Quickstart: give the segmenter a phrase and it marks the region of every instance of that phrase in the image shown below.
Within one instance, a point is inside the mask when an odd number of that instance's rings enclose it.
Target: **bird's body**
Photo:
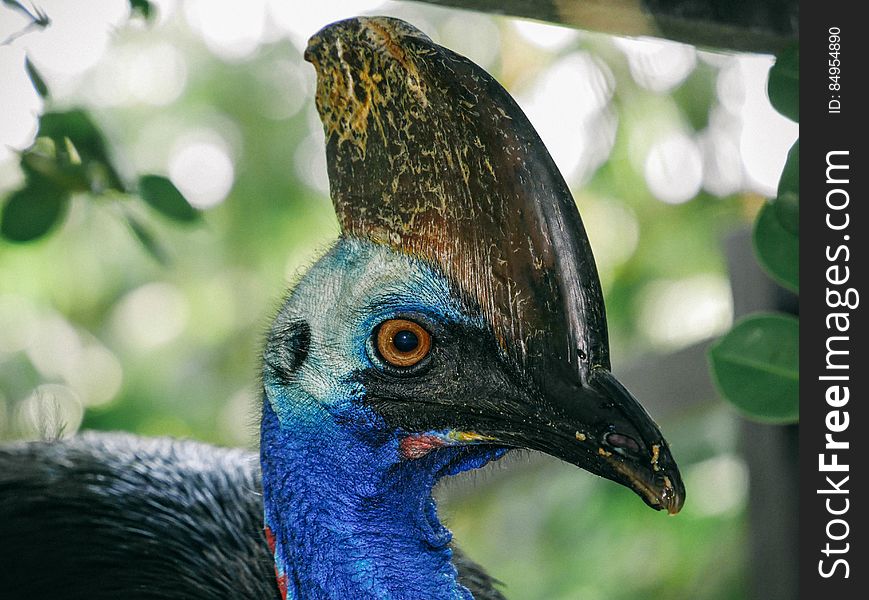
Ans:
[[[4,574],[27,586],[26,573],[64,581],[84,563],[94,585],[133,590],[126,598],[279,597],[289,600],[482,600],[501,597],[488,577],[458,557],[437,514],[431,490],[440,478],[482,466],[517,447],[543,451],[633,489],[649,506],[677,513],[685,497],[679,472],[659,429],[642,407],[611,374],[603,297],[585,231],[567,186],[524,114],[498,83],[473,63],[439,46],[408,24],[389,18],[357,18],[333,24],[312,38],[305,56],[318,71],[317,105],[326,131],[330,184],[343,235],[291,290],[267,334],[263,354],[260,450],[262,497],[255,468],[248,455],[188,444],[99,437],[3,451],[9,474],[0,474],[0,499],[10,507],[0,510],[0,554],[18,561]],[[63,597],[62,582],[49,597]],[[94,530],[99,544],[87,544]]]
[[[251,452],[165,438],[148,438],[122,433],[87,433],[67,440],[11,444],[0,448],[0,598],[6,600],[50,598],[54,600],[187,600],[202,599],[277,600],[281,597],[274,574],[274,562],[262,526],[263,507],[258,456]],[[476,564],[454,549],[452,560],[461,581],[479,600],[502,600],[493,580]]]
[[[262,503],[256,454],[216,448],[202,444],[120,434],[88,433],[65,441],[21,443],[0,449],[0,598],[56,598],[103,600],[161,598],[169,599],[224,598],[278,599],[273,563],[262,529]]]

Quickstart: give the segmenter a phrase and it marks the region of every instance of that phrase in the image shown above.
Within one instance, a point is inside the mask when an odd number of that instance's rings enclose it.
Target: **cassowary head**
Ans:
[[[312,38],[305,56],[316,68],[318,79],[316,102],[325,129],[331,193],[343,233],[337,244],[304,275],[288,298],[270,330],[264,360],[265,430],[272,428],[281,435],[263,435],[264,463],[288,452],[300,452],[323,464],[323,479],[342,469],[349,489],[370,484],[370,475],[417,469],[434,478],[483,464],[513,447],[539,450],[634,489],[650,506],[676,514],[684,502],[684,488],[675,463],[658,427],[638,402],[611,374],[604,304],[592,253],[580,217],[566,184],[530,123],[504,89],[480,68],[401,21],[385,18],[358,18],[331,25]]]

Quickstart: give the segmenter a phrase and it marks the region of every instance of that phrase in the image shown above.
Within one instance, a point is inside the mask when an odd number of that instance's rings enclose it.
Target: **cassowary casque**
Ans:
[[[391,18],[357,18],[332,24],[311,39],[305,58],[317,68],[317,107],[324,125],[331,192],[342,230],[340,239],[303,277],[288,296],[267,336],[263,357],[260,468],[250,454],[193,443],[116,434],[88,434],[66,441],[10,445],[0,450],[0,593],[5,598],[88,598],[501,599],[492,579],[459,553],[438,517],[431,490],[439,478],[482,466],[517,447],[542,451],[633,489],[651,507],[678,513],[686,496],[678,469],[656,424],[611,374],[603,299],[591,249],[568,187],[524,114],[496,81],[470,61],[436,44],[412,26]]]

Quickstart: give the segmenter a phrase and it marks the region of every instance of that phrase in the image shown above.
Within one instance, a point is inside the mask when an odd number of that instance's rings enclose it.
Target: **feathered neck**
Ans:
[[[277,580],[285,598],[294,600],[336,598],[427,598],[471,600],[471,593],[458,583],[450,547],[451,533],[439,522],[431,489],[441,475],[461,470],[465,457],[461,449],[446,449],[415,461],[397,461],[398,443],[364,442],[323,414],[295,419],[291,427],[280,423],[267,400],[264,404],[261,432],[261,453],[266,533],[274,552]]]

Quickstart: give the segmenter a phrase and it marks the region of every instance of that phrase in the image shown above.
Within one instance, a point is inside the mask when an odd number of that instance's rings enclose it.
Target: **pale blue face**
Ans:
[[[435,438],[441,448],[458,443],[447,432],[409,432],[388,421],[365,401],[370,399],[364,376],[383,368],[372,345],[375,333],[385,320],[412,318],[432,326],[464,326],[482,332],[483,320],[470,317],[443,277],[420,261],[368,242],[342,239],[301,278],[274,321],[266,345],[263,378],[265,398],[261,442],[265,521],[273,545],[278,581],[287,588],[287,598],[308,597],[297,590],[320,587],[336,592],[328,597],[382,597],[383,574],[401,573],[396,589],[406,586],[414,590],[408,597],[471,598],[456,581],[448,546],[450,534],[437,520],[430,491],[438,477],[476,467],[500,456],[503,450],[475,448],[473,455],[458,445],[438,453],[407,456],[400,443],[419,434],[426,449]],[[328,514],[328,527],[313,527],[309,538],[297,523],[309,524],[314,514]],[[327,567],[309,557],[323,555],[323,547],[335,550],[341,559]],[[371,557],[370,547],[397,549],[396,553]],[[368,509],[348,510],[360,498],[377,499],[363,504]],[[300,565],[309,567],[301,584],[298,575]],[[395,540],[424,540],[405,547]],[[418,543],[437,550],[419,552]],[[407,573],[416,573],[416,582],[408,583]],[[370,522],[379,524],[372,533]]]
[[[416,314],[436,322],[477,324],[482,327],[482,317],[471,317],[452,292],[446,280],[423,262],[369,242],[342,239],[308,271],[293,291],[275,321],[272,332],[296,323],[305,323],[309,329],[309,340],[305,357],[294,370],[291,387],[271,380],[268,368],[265,375],[266,394],[273,410],[283,424],[297,420],[300,414],[318,404],[332,411],[350,408],[340,405],[356,402],[364,393],[353,374],[374,366],[371,349],[372,335],[378,324],[401,315]]]

